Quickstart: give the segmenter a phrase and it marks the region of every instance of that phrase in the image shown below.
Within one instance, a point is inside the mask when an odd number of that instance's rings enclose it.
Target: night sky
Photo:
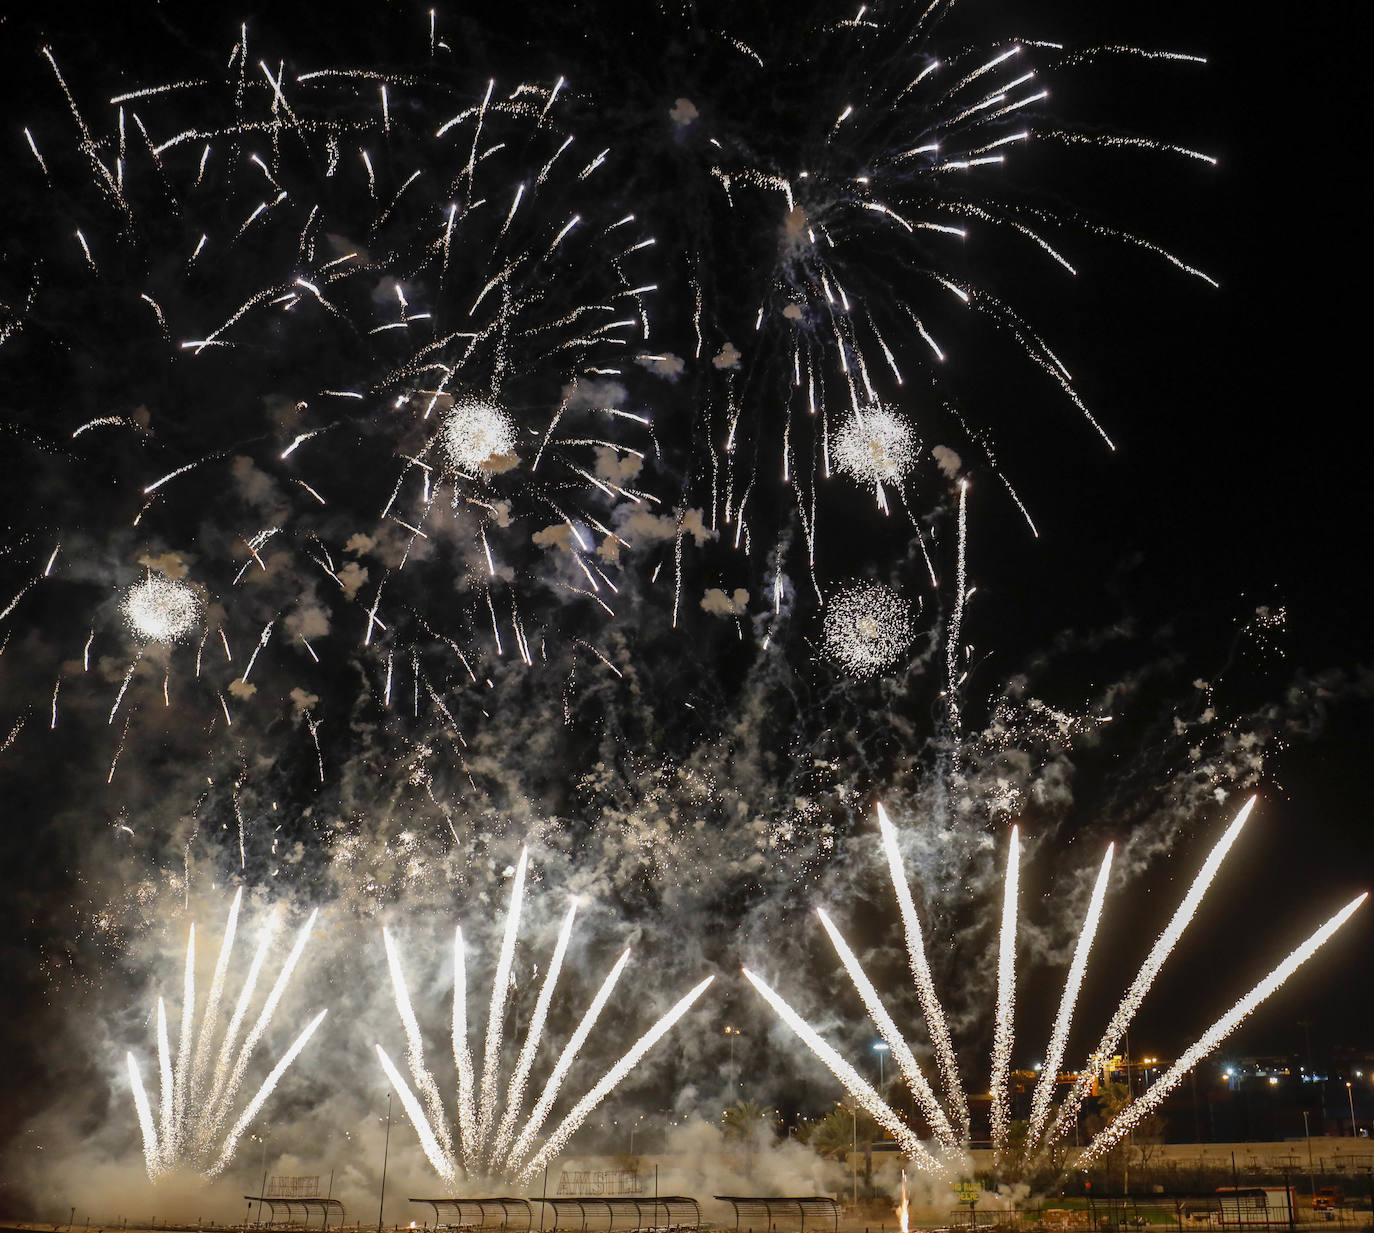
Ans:
[[[1091,871],[1108,839],[1124,854],[1069,1054],[1083,1050],[1235,806],[1258,790],[1256,816],[1132,1032],[1171,1057],[1308,931],[1374,880],[1365,754],[1373,734],[1360,283],[1363,212],[1350,126],[1362,105],[1354,37],[1336,10],[1275,27],[1238,4],[1122,3],[1087,12],[966,0],[932,43],[946,49],[1012,37],[1188,49],[1206,66],[1106,58],[1059,72],[1031,127],[1146,135],[1217,155],[1217,167],[1153,152],[1034,144],[977,183],[988,196],[1135,231],[1211,274],[1216,290],[1151,256],[1068,227],[1055,233],[1080,270],[1070,279],[1030,246],[993,235],[940,268],[996,289],[1053,345],[1117,447],[1114,453],[1004,333],[935,316],[952,356],[934,385],[908,337],[899,356],[916,376],[895,400],[969,477],[962,771],[954,778],[942,690],[958,489],[927,454],[908,491],[943,584],[931,589],[906,511],[883,517],[857,484],[826,480],[815,548],[817,586],[873,579],[922,602],[911,646],[877,677],[853,680],[828,660],[794,495],[776,476],[792,351],[754,313],[798,293],[806,264],[780,256],[778,198],[739,187],[729,207],[710,166],[866,170],[824,138],[837,104],[896,75],[903,52],[826,28],[853,12],[823,3],[678,6],[665,2],[441,9],[442,89],[476,104],[487,82],[570,82],[562,119],[586,156],[498,236],[499,212],[451,275],[481,289],[488,245],[538,245],[575,209],[589,219],[554,264],[516,288],[540,328],[472,361],[477,372],[508,365],[501,393],[521,428],[520,466],[477,483],[515,512],[503,534],[505,657],[494,661],[476,538],[435,535],[386,585],[387,636],[360,647],[378,572],[348,595],[324,588],[316,556],[366,532],[395,554],[375,520],[405,456],[432,431],[374,401],[341,410],[317,390],[376,387],[396,354],[343,320],[396,311],[366,287],[306,321],[249,316],[237,346],[188,360],[174,344],[290,270],[298,227],[268,221],[189,275],[182,262],[202,228],[232,231],[266,189],[242,154],[192,209],[130,160],[136,221],[124,226],[77,153],[78,132],[40,48],[49,44],[93,128],[112,133],[112,94],[185,77],[219,80],[243,19],[259,54],[290,69],[379,66],[395,81],[395,162],[425,164],[428,134],[457,109],[412,82],[429,64],[427,9],[419,5],[138,6],[102,17],[56,3],[1,18],[0,311],[17,329],[0,347],[1,606],[64,544],[55,569],[0,621],[0,740],[25,721],[0,757],[0,874],[9,908],[0,946],[8,1002],[0,1045],[12,1061],[0,1126],[1,1174],[35,1178],[34,1136],[56,1108],[71,1158],[139,1163],[121,1051],[152,1049],[146,1010],[194,916],[216,937],[229,888],[335,914],[298,1009],[329,1004],[394,1036],[375,925],[403,919],[429,940],[468,917],[479,940],[494,934],[508,864],[526,837],[551,902],[534,914],[546,934],[567,890],[590,898],[583,983],[631,939],[653,967],[645,1008],[718,973],[689,1037],[639,1072],[623,1107],[714,1107],[707,1069],[721,1067],[720,1021],[744,1016],[770,1102],[800,1073],[822,1107],[839,1091],[791,1038],[774,1033],[736,968],[758,963],[853,1046],[870,1039],[859,1003],[831,1005],[843,979],[802,922],[817,901],[843,912],[893,998],[909,997],[871,831],[879,798],[906,829],[971,1072],[985,1055],[997,884],[1010,820],[1029,837],[1019,1065],[1040,1048]],[[740,474],[757,458],[748,550],[686,534],[675,629],[673,530],[652,530],[618,562],[614,620],[586,598],[565,546],[531,539],[602,497],[571,473],[594,449],[571,445],[536,478],[525,466],[576,366],[604,365],[597,347],[548,351],[568,308],[614,293],[602,226],[629,212],[657,244],[626,261],[655,327],[625,353],[692,356],[694,278],[704,298],[705,351],[679,380],[642,362],[572,396],[568,423],[608,431],[596,401],[617,398],[654,424],[610,427],[650,457],[634,482],[679,510],[709,510],[723,424],[741,406]],[[166,553],[179,554],[244,657],[267,621],[280,622],[226,731],[217,694],[192,676],[195,639],[149,657],[172,668],[134,677],[128,710],[106,719],[136,643],[119,621],[119,595]],[[1226,1045],[1226,1054],[1299,1053],[1308,1020],[1315,1050],[1372,1047],[1374,916],[1367,909]],[[893,230],[854,231],[844,276],[884,314],[929,301]],[[330,218],[362,220],[318,243],[419,267],[424,246],[387,239],[348,140]],[[277,519],[289,548],[257,590],[234,586],[246,535]],[[538,170],[549,134],[514,115],[492,178]],[[452,708],[378,706],[385,650],[421,699],[414,663]],[[183,463],[210,456],[135,529],[141,487]],[[1080,721],[1065,744],[1018,704],[1032,696]],[[786,541],[784,614],[772,620],[773,548]],[[537,648],[527,669],[513,649],[512,601]],[[871,153],[900,135],[884,120],[855,129]],[[325,181],[308,158],[284,210]],[[167,339],[137,300],[145,287],[168,309]],[[295,1087],[285,1097],[308,1138],[312,1098]],[[101,680],[73,669],[94,629]],[[340,1036],[319,1070],[360,1066]],[[415,309],[453,294],[409,277]],[[99,276],[87,277],[75,228],[94,239]],[[317,665],[287,635],[320,627]],[[1041,532],[1032,537],[997,474],[1012,483]],[[23,1207],[45,1184],[25,1180],[0,1198]],[[139,421],[71,436],[79,425],[108,414]],[[710,610],[741,587],[750,595],[739,617]],[[293,475],[331,497],[323,510],[302,499]],[[728,342],[742,353],[738,368],[707,363]],[[176,132],[177,107],[162,102],[158,138]],[[607,164],[584,182],[574,172],[605,147]],[[281,446],[319,430],[290,468]],[[686,126],[667,118],[682,97],[700,113]],[[49,731],[50,696],[60,674],[62,721]],[[1016,806],[998,808],[998,777],[1014,781]],[[766,68],[742,60],[729,38],[758,49]],[[27,125],[52,171],[45,177],[26,144]],[[336,1121],[354,1089],[321,1100]],[[129,740],[106,782],[126,714]],[[808,963],[827,974],[801,994]],[[589,643],[626,674],[612,680]]]

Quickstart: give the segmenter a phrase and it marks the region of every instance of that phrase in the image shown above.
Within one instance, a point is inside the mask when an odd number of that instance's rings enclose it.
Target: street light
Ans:
[[[262,1146],[262,1181],[260,1186],[259,1203],[258,1226],[262,1225],[262,1218],[263,1196],[265,1196],[267,1171],[266,1158],[267,1131],[265,1128],[260,1135],[250,1135],[250,1139],[258,1141]]]
[[[386,1134],[384,1144],[384,1155],[381,1179],[381,1187],[379,1205],[378,1233],[382,1231],[387,1165],[389,1153],[389,1136],[391,1123],[392,1103],[392,1094],[388,1092],[388,1110],[386,1120]]]
[[[889,1045],[885,1042],[880,1041],[873,1045],[873,1049],[878,1055],[880,1074],[880,1081],[879,1088],[880,1092],[885,1091],[884,1080],[884,1064],[885,1056],[889,1050]]]
[[[1353,1103],[1353,1093],[1351,1081],[1347,1081],[1346,1083],[1352,1130],[1352,1137],[1357,1137],[1358,1133],[1356,1127]]]
[[[1314,1175],[1314,1169],[1309,1124],[1309,1110],[1303,1109],[1302,1113],[1304,1124],[1304,1131],[1307,1147],[1307,1152],[1309,1160],[1309,1183],[1314,1201],[1316,1193]]]
[[[734,1074],[735,1058],[735,1042],[736,1038],[742,1035],[741,1030],[727,1024],[723,1030],[725,1035],[729,1038],[730,1044],[730,1064],[732,1075]],[[738,1085],[738,1081],[736,1077],[736,1085]]]

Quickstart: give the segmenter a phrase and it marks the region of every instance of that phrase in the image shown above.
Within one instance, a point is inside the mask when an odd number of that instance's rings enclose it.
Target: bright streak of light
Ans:
[[[1091,1057],[1111,1058],[1158,973],[1194,916],[1223,861],[1249,818],[1256,800],[1253,795],[1242,807],[1226,831],[1213,847],[1181,903],[1152,947],[1108,1024]],[[1093,1083],[1093,1066],[1088,1064],[1063,1102],[1048,1135],[1048,1142],[1054,1142],[1076,1118],[1077,1108]]]
[[[996,1011],[990,1089],[992,1095],[991,1118],[994,1164],[1005,1154],[1010,1124],[1010,1099],[1009,1082],[1011,1054],[1014,1040],[1015,970],[1019,869],[1019,827],[1012,826],[1005,879],[999,947]]]
[[[1319,950],[1368,898],[1366,891],[1352,900],[1311,935],[1208,1029],[1149,1089],[1117,1115],[1088,1145],[1078,1162],[1083,1164],[1098,1158],[1117,1143],[1171,1092],[1200,1060],[1214,1051],[1223,1040],[1268,997],[1283,985],[1292,974]]]
[[[836,1076],[854,1099],[867,1110],[884,1129],[888,1130],[908,1157],[933,1172],[940,1172],[939,1165],[913,1133],[873,1088],[779,995],[748,968],[743,968],[743,974],[780,1017],[808,1047]]]
[[[518,1178],[527,1184],[550,1159],[557,1155],[586,1118],[633,1069],[643,1057],[687,1012],[714,980],[714,976],[708,976],[692,989],[649,1029],[573,1108],[548,1138],[544,1146],[520,1171]]]
[[[878,804],[877,811],[883,848],[886,855],[904,929],[909,965],[940,1072],[945,1094],[963,1139],[969,1136],[969,1112],[947,1023],[928,962],[920,923],[899,849],[897,832],[882,805]]]
[[[1033,1143],[1038,1141],[1047,1119],[1064,1054],[1076,1004],[1086,972],[1087,962],[1103,909],[1115,845],[1109,844],[1103,859],[1077,943],[1055,1020],[1045,1062],[1033,1094],[1027,1141]]]

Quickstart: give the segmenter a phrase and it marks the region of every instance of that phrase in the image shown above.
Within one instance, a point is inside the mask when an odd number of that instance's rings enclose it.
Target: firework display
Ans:
[[[1319,730],[1330,700],[1368,687],[1298,671],[1258,703],[1231,667],[1281,653],[1286,609],[1255,602],[1216,673],[1173,627],[1105,607],[1090,568],[1046,570],[1026,556],[1106,518],[1077,489],[1137,429],[1130,410],[1168,391],[1125,369],[1162,367],[1150,315],[1219,283],[1184,253],[1199,239],[1102,166],[1141,165],[1167,200],[1207,185],[1214,156],[1137,130],[1159,107],[1140,120],[1116,97],[1084,110],[1095,65],[1187,90],[1206,60],[1190,51],[1044,38],[1038,12],[1008,30],[953,3],[676,3],[503,6],[179,6],[134,0],[125,12],[69,23],[36,7],[0,19],[9,104],[0,138],[0,501],[0,841],[14,887],[17,1023],[42,1006],[21,1071],[45,1088],[0,1128],[0,1200],[142,1203],[156,1182],[161,1220],[237,1220],[241,1180],[270,1205],[277,1173],[338,1171],[339,1192],[528,1194],[578,1155],[638,1156],[714,1160],[750,1189],[838,1191],[843,1154],[786,1140],[754,1177],[763,1130],[730,1125],[768,1107],[791,1129],[815,1114],[801,1040],[850,1096],[852,1156],[865,1114],[925,1179],[888,1168],[901,1228],[970,1172],[985,1121],[993,1185],[1054,1165],[1252,813],[1253,796],[1217,840],[1067,1088],[1111,880],[1141,884],[1233,799],[1263,790],[1275,753]],[[1361,895],[1316,930],[1084,1142],[1074,1161],[1095,1169],[1356,913]],[[793,913],[828,894],[818,920],[905,1090],[898,1100],[836,1041],[851,1027]],[[1143,343],[1113,359],[1113,381],[1147,389],[1134,403],[1098,383],[1109,295],[1139,286]],[[1018,1102],[1019,1023],[1039,1004],[1030,964],[1060,971],[1040,1075]],[[1083,840],[1104,853],[1093,877],[1054,855]],[[877,974],[886,952],[912,977],[905,1006]],[[197,926],[229,900],[219,948],[196,947]],[[877,796],[880,844],[875,874],[864,821]],[[469,986],[489,986],[479,1025],[469,1023]]]
[[[241,890],[231,904],[210,988],[201,1009],[199,1031],[196,1025],[195,930],[192,924],[187,944],[178,1051],[173,1063],[164,999],[158,997],[156,1017],[160,1092],[156,1119],[133,1052],[126,1054],[129,1078],[143,1141],[148,1177],[153,1180],[177,1169],[191,1168],[213,1178],[232,1160],[238,1142],[271,1095],[278,1082],[325,1018],[327,1011],[320,1011],[287,1049],[242,1111],[233,1115],[235,1100],[256,1050],[289,983],[315,923],[314,913],[303,925],[275,981],[246,1032],[245,1025],[257,993],[257,984],[275,935],[276,917],[268,918],[233,1013],[221,1032],[220,1013],[241,904]]]
[[[659,503],[639,486],[651,416],[632,407],[620,374],[633,345],[648,332],[652,279],[640,277],[653,247],[631,212],[610,213],[598,185],[608,174],[560,124],[562,84],[423,81],[320,67],[285,77],[243,26],[218,80],[147,83],[101,97],[97,82],[69,81],[51,47],[40,57],[70,111],[68,132],[33,165],[37,188],[59,208],[27,220],[30,241],[65,255],[67,218],[80,215],[79,261],[33,263],[31,290],[1,357],[20,384],[77,382],[64,423],[41,429],[61,446],[57,466],[91,473],[81,504],[37,512],[59,545],[36,582],[62,592],[86,591],[97,556],[148,573],[120,603],[128,629],[140,643],[196,642],[193,665],[168,656],[162,674],[131,668],[126,715],[136,736],[146,707],[199,698],[212,725],[293,714],[313,736],[331,701],[315,668],[330,654],[364,671],[382,712],[399,710],[398,673],[461,749],[464,705],[455,697],[508,655],[532,667],[545,639],[573,635],[596,656],[596,617],[613,618],[625,522]],[[91,609],[84,658],[118,653],[97,608]],[[83,416],[93,401],[120,413]]]
[[[831,920],[822,912],[821,920],[886,1046],[891,1050],[936,1143],[933,1152],[879,1091],[870,1084],[759,976],[745,967],[744,975],[778,1015],[835,1076],[853,1098],[893,1135],[912,1164],[950,1180],[960,1175],[969,1145],[967,1128],[959,1139],[907,1043]],[[1101,910],[1112,852],[1104,857],[1051,1033],[1050,1050],[1055,1066],[1043,1068],[1032,1102],[1032,1119],[1019,1151],[1032,1162],[1062,1134],[1065,1120],[1076,1124],[1079,1106],[1095,1073],[1130,1024],[1150,984],[1195,913],[1214,874],[1254,808],[1250,798],[1219,841],[1120,1004],[1098,1049],[1090,1056],[1059,1108],[1054,1126],[1045,1131],[1049,1102]],[[1368,897],[1365,892],[1336,913],[1204,1033],[1156,1082],[1114,1115],[1089,1144],[1079,1161],[1084,1165],[1111,1148],[1237,1026],[1328,941]],[[1009,1075],[1013,1033],[1020,838],[1012,827],[1006,864],[997,969],[997,991],[989,1088],[994,1167],[1005,1167],[1009,1144]],[[909,959],[922,996],[935,1008],[931,1033],[940,1056],[948,1049],[948,1032],[929,979],[922,936],[900,855],[899,835],[880,804],[877,811],[881,837],[905,926]],[[947,1105],[962,1122],[969,1104],[953,1065],[942,1063]]]
[[[826,651],[831,658],[856,676],[870,676],[892,666],[915,639],[912,605],[889,588],[880,584],[859,584],[841,591],[832,598],[826,610],[823,625]]]
[[[539,1135],[586,1038],[591,1033],[631,954],[622,951],[564,1048],[531,1111],[524,1113],[523,1098],[570,938],[577,904],[566,914],[517,1061],[510,1077],[498,1122],[499,1073],[511,961],[519,929],[528,855],[522,851],[515,873],[490,1005],[479,1088],[467,1031],[465,962],[461,927],[454,934],[452,1048],[458,1079],[458,1141],[456,1145],[436,1084],[423,1059],[420,1031],[410,1000],[401,957],[389,932],[384,938],[397,1009],[407,1034],[407,1062],[422,1099],[418,1100],[380,1043],[375,1047],[383,1069],[397,1091],[431,1165],[442,1181],[452,1186],[462,1174],[469,1179],[494,1178],[525,1184],[560,1151],[589,1115],[663,1035],[692,1007],[714,978],[702,980],[632,1046],[536,1147]]]

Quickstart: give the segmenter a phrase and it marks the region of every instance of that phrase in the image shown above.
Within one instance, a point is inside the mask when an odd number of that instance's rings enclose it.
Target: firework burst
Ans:
[[[70,74],[52,47],[38,53],[67,127],[28,166],[41,207],[16,209],[13,234],[24,239],[6,273],[26,271],[0,358],[15,389],[70,412],[14,425],[43,473],[61,472],[80,499],[26,511],[35,529],[18,539],[21,554],[44,554],[3,617],[18,622],[50,589],[83,604],[103,561],[139,561],[149,572],[120,605],[127,628],[145,645],[198,639],[194,661],[160,674],[132,668],[114,703],[130,726],[175,697],[204,707],[206,731],[223,735],[237,720],[290,718],[324,777],[315,734],[332,704],[351,711],[354,698],[330,699],[321,661],[355,665],[387,725],[398,726],[402,677],[410,712],[440,726],[461,758],[465,726],[482,708],[464,699],[507,660],[531,667],[570,634],[599,663],[598,630],[614,617],[628,518],[657,504],[640,479],[651,444],[649,417],[628,393],[625,354],[649,334],[653,244],[630,210],[609,208],[604,153],[584,149],[566,123],[567,82],[507,84],[455,74],[298,67],[245,26],[218,75],[110,88],[102,74]],[[108,631],[93,612],[81,629],[84,662],[110,652]],[[55,677],[81,646],[72,645],[49,668]],[[95,403],[114,410],[91,419],[80,410]]]
[[[892,589],[879,583],[857,583],[841,591],[830,600],[823,617],[823,638],[826,655],[847,672],[858,677],[870,676],[892,667],[910,646],[916,635],[913,606]]]
[[[277,1083],[314,1034],[327,1012],[317,1014],[278,1060],[251,1100],[235,1115],[234,1104],[256,1050],[284,994],[316,921],[313,913],[301,929],[277,977],[246,1033],[245,1029],[276,928],[276,917],[268,919],[228,1024],[221,1029],[221,1008],[236,933],[242,894],[241,890],[231,903],[218,957],[196,1029],[195,928],[190,926],[186,955],[179,1043],[174,1063],[164,999],[159,996],[156,1006],[157,1045],[160,1092],[156,1113],[150,1103],[135,1056],[129,1051],[126,1061],[134,1103],[142,1133],[146,1168],[151,1181],[176,1171],[191,1170],[214,1178],[233,1158],[239,1141],[271,1095]]]
[[[711,186],[675,196],[692,282],[689,363],[703,393],[694,472],[713,526],[730,529],[732,542],[769,552],[796,526],[802,530],[788,564],[824,594],[828,562],[817,559],[819,518],[842,497],[830,481],[837,472],[873,487],[880,510],[889,512],[888,490],[899,485],[906,512],[899,541],[944,530],[930,520],[947,505],[953,446],[996,475],[1034,533],[1034,524],[998,460],[993,436],[999,417],[965,404],[974,370],[1007,375],[1006,404],[1060,398],[1110,447],[1108,432],[1088,406],[1063,355],[1035,322],[1043,301],[1070,294],[1080,266],[1110,248],[1143,250],[1186,277],[1214,286],[1208,275],[1154,243],[1060,204],[1073,198],[1072,184],[1027,181],[1036,147],[1095,148],[1209,165],[1216,160],[1170,142],[1103,134],[1100,124],[1069,124],[1053,112],[1052,86],[1086,61],[1108,56],[1182,69],[1201,58],[1126,47],[1078,49],[996,35],[968,40],[946,28],[952,2],[926,6],[877,5],[841,14],[830,4],[803,5],[784,23],[738,10],[699,16],[695,37],[715,55],[713,80],[693,80],[672,116],[679,172]]]
[[[1029,1130],[1017,1160],[1009,1159],[1010,1067],[1013,1033],[1020,838],[1012,827],[1005,875],[990,1080],[992,1138],[996,1167],[1003,1170],[1037,1161],[1075,1119],[1095,1072],[1127,1028],[1160,967],[1181,936],[1224,857],[1254,807],[1250,799],[1220,839],[1114,1015],[1100,1046],[1090,1057],[1046,1130],[1054,1087],[1103,904],[1113,850],[1104,857],[1082,927],[1051,1034],[1048,1063],[1033,1094]],[[892,1134],[912,1163],[948,1180],[960,1174],[968,1146],[967,1099],[950,1046],[943,1012],[930,980],[921,929],[901,861],[897,831],[878,806],[881,836],[904,924],[909,958],[945,1087],[945,1104],[941,1106],[904,1038],[836,927],[823,912],[821,921],[885,1043],[891,1049],[935,1143],[927,1147],[916,1126],[908,1123],[762,978],[745,968],[745,975],[775,1011],[860,1103]],[[1207,1030],[1163,1076],[1113,1116],[1078,1158],[1083,1165],[1110,1149],[1211,1051],[1330,938],[1366,900],[1364,893],[1337,912]],[[957,1121],[961,1137],[951,1129]]]
[[[708,976],[680,999],[586,1092],[540,1142],[540,1136],[567,1077],[607,1003],[631,954],[626,949],[610,970],[562,1051],[530,1110],[525,1109],[524,1098],[571,935],[577,904],[566,913],[518,1058],[503,1087],[501,1073],[506,1005],[523,901],[528,852],[522,851],[516,870],[490,999],[480,1075],[468,1042],[465,951],[461,927],[455,931],[453,982],[452,1047],[458,1081],[456,1135],[451,1127],[437,1085],[424,1060],[419,1025],[411,1005],[400,949],[388,931],[383,936],[397,1009],[407,1037],[406,1061],[416,1088],[412,1089],[381,1044],[375,1046],[381,1066],[397,1091],[430,1165],[445,1182],[452,1185],[460,1177],[502,1179],[526,1184],[562,1148],[590,1114],[691,1007],[714,979]]]

